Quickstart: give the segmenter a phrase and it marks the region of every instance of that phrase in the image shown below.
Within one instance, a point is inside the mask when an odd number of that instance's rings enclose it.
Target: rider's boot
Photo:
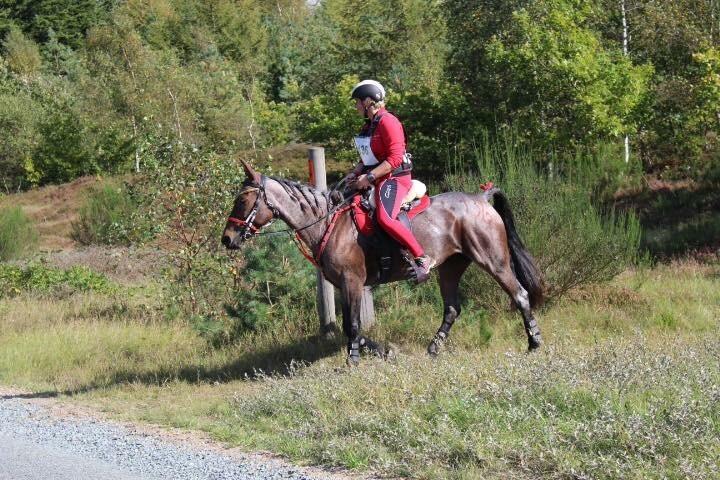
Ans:
[[[434,263],[431,258],[426,255],[423,255],[414,259],[415,266],[414,264],[416,283],[419,284],[425,282],[429,277],[431,269]]]

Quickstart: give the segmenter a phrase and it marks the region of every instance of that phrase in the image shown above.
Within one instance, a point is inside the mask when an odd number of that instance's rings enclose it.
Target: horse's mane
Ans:
[[[329,211],[334,205],[333,201],[329,192],[322,192],[307,184],[300,183],[296,181],[275,177],[268,177],[281,185],[288,195],[291,198],[297,202],[303,212],[308,212],[308,210],[317,216],[327,215]]]

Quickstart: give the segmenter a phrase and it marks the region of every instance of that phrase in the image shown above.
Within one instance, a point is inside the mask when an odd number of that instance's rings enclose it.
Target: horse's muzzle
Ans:
[[[221,243],[228,249],[232,250],[236,250],[240,248],[241,247],[232,240],[229,235],[223,235],[221,239]],[[235,239],[239,239],[239,236],[236,236]]]

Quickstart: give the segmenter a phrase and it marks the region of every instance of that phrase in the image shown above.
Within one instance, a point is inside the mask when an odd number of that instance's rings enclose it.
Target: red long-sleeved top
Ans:
[[[370,143],[371,150],[379,162],[387,161],[395,169],[401,165],[405,151],[405,137],[403,127],[399,119],[384,108],[381,108],[376,115],[383,115],[373,133]],[[363,133],[369,129],[369,124],[363,128]]]

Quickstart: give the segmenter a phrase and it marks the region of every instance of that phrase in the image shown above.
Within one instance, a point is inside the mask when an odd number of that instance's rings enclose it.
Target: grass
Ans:
[[[101,184],[94,186],[89,190],[83,203],[79,210],[79,217],[77,221],[72,223],[71,237],[82,245],[101,244],[129,244],[130,240],[126,225],[129,212],[135,211],[137,207],[132,200],[125,187],[117,185],[116,181],[107,180]]]
[[[346,369],[339,343],[314,339],[306,322],[249,334],[228,345],[214,349],[188,322],[166,320],[157,296],[130,291],[93,291],[38,298],[22,292],[0,300],[0,382],[42,392],[58,393],[62,399],[90,404],[123,419],[204,431],[229,444],[281,453],[299,462],[342,466],[356,471],[417,478],[717,478],[720,461],[720,348],[717,341],[720,312],[720,264],[683,261],[627,272],[608,284],[577,290],[539,314],[547,345],[539,354],[525,355],[521,321],[515,312],[466,309],[453,332],[447,350],[435,361],[422,354],[429,336],[439,323],[440,312],[428,312],[432,297],[411,305],[402,284],[380,294],[378,324],[373,336],[401,342],[401,354],[394,364],[367,357],[358,369]],[[253,372],[252,366],[264,368],[267,373]]]
[[[20,258],[28,254],[34,250],[38,242],[38,237],[37,232],[34,227],[21,208],[15,206],[13,207],[4,207],[0,208],[0,261],[9,260]]]

